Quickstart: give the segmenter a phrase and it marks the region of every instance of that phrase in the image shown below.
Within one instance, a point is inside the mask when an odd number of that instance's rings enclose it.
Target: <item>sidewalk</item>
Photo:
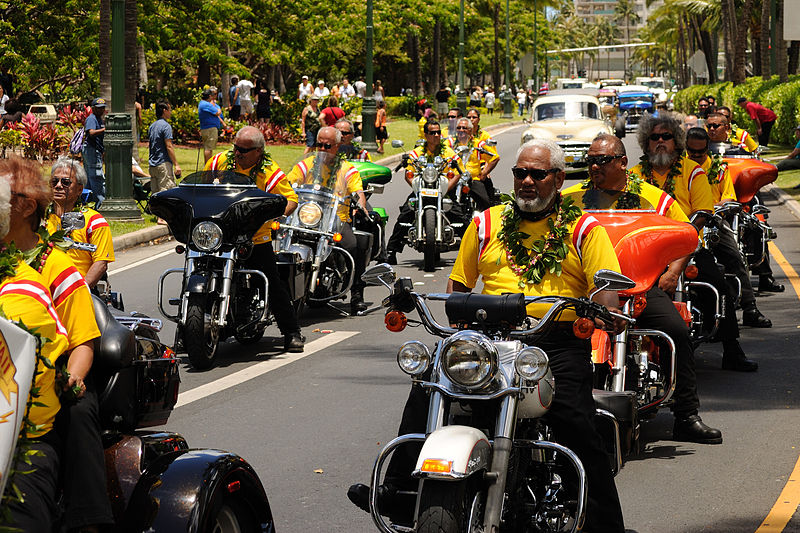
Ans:
[[[148,243],[152,241],[166,237],[170,235],[168,227],[158,225],[145,228],[113,238],[113,246],[116,253],[124,250],[130,248]],[[400,161],[402,154],[398,154],[375,161],[375,163],[391,168]],[[512,121],[487,127],[485,130],[490,132],[514,126],[518,126],[524,124],[520,121]],[[800,203],[797,207],[798,218],[800,216]],[[798,203],[790,199],[794,204]]]

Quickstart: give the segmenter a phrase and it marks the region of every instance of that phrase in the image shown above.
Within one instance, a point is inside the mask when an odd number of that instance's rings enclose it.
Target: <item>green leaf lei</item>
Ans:
[[[623,210],[634,210],[641,209],[641,186],[643,180],[629,171],[627,173],[627,180],[625,188],[621,193],[615,204],[614,209]],[[583,190],[591,190],[595,189],[594,185],[591,179],[587,179],[580,185]],[[587,201],[589,196],[585,193],[582,199],[584,205],[584,209],[594,209],[598,206],[589,206]]]
[[[568,226],[582,215],[581,209],[573,203],[572,198],[562,198],[559,194],[556,200],[554,214],[548,218],[549,232],[540,239],[534,240],[529,251],[522,242],[531,236],[519,230],[522,218],[519,210],[515,208],[515,198],[513,194],[503,196],[502,226],[496,237],[502,241],[509,267],[520,279],[518,283],[519,288],[523,289],[528,285],[540,284],[547,272],[560,276],[561,272],[561,262],[567,257],[569,250],[566,240],[569,236]]]
[[[661,187],[653,175],[653,169],[648,157],[644,154],[640,159],[642,174],[642,176],[646,182],[660,188],[674,198],[675,180],[681,173],[680,164],[681,159],[680,158],[672,165],[664,183]]]
[[[258,174],[264,172],[265,166],[268,166],[272,164],[271,156],[268,152],[264,152],[257,162],[250,171],[248,175],[252,182],[256,184]],[[233,149],[230,149],[226,154],[226,170],[235,171],[236,167],[236,163]]]
[[[434,156],[442,156],[445,151],[446,147],[445,140],[441,139],[439,143],[435,150],[430,150],[430,153]],[[422,147],[423,151],[421,155],[426,155],[428,152],[428,144],[425,140]]]
[[[719,154],[711,154],[712,163],[707,173],[707,177],[709,185],[715,185],[719,184],[721,180],[720,177],[724,172],[727,168],[727,163],[724,162],[722,156]]]
[[[69,244],[64,240],[65,234],[64,230],[59,230],[52,234],[49,233],[45,227],[41,227],[36,231],[40,238],[40,242],[31,249],[23,253],[23,258],[27,264],[40,273],[42,270],[51,251],[54,247],[64,251],[69,250]]]

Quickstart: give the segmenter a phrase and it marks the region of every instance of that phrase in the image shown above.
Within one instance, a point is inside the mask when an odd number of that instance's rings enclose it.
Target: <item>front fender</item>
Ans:
[[[232,507],[249,512],[252,524],[260,526],[257,530],[266,533],[274,533],[274,524],[267,496],[259,479],[252,467],[238,455],[228,452],[210,449],[184,450],[159,457],[147,466],[135,488],[123,520],[130,530],[140,531],[200,533],[211,530],[217,513],[224,503],[231,505],[231,500],[237,501]]]
[[[186,282],[185,292],[196,294],[206,293],[207,291],[210,274],[203,272],[193,272],[189,277]]]
[[[417,477],[458,480],[466,478],[476,472],[489,469],[492,453],[491,446],[485,434],[479,430],[468,426],[452,425],[437,429],[427,437],[418,458],[413,475]]]

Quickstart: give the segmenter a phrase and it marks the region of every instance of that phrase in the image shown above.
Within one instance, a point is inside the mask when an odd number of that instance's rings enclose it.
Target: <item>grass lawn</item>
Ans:
[[[800,189],[794,189],[792,188],[800,183],[800,170],[792,170],[779,173],[775,185],[781,188],[795,200],[800,201]],[[768,162],[775,164],[782,159],[792,151],[793,146],[785,145],[769,145],[769,152],[764,153],[763,156]]]

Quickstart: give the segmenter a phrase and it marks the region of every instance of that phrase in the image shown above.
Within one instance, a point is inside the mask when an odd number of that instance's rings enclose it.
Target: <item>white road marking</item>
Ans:
[[[313,354],[323,349],[343,341],[357,334],[357,331],[338,331],[325,335],[305,345],[304,353],[285,353],[272,358],[211,382],[180,393],[175,408],[183,406],[235,386]]]
[[[142,265],[154,260],[164,257],[171,254],[176,254],[174,247],[168,250],[155,255],[135,262],[125,266],[108,272],[108,275],[111,276]]]

